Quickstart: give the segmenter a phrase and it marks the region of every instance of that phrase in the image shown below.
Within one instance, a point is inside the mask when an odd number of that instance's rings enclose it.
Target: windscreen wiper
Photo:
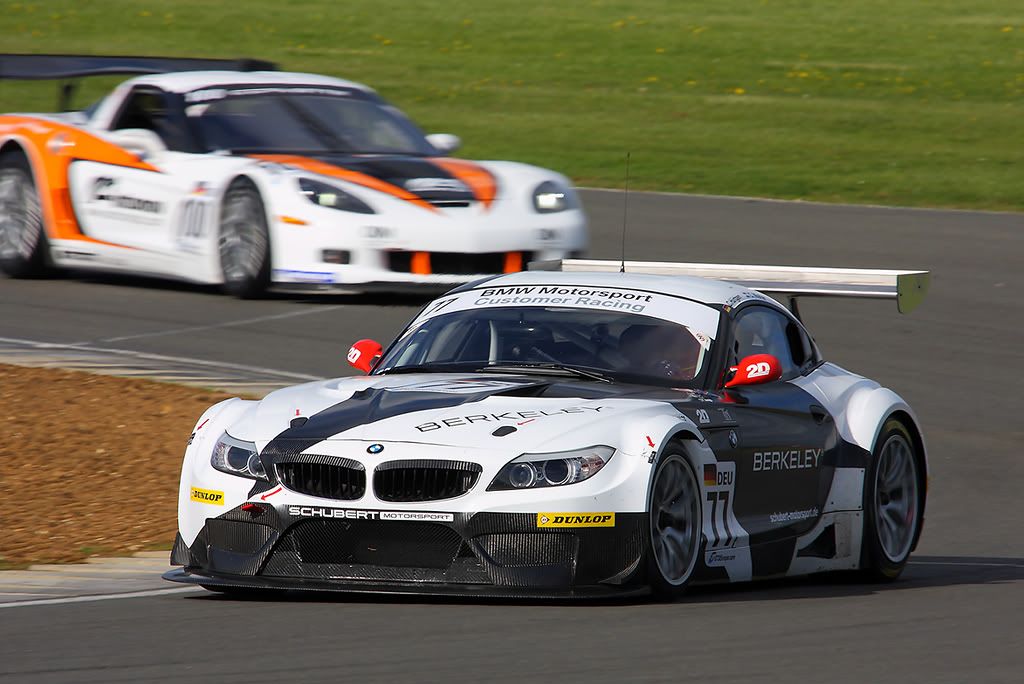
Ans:
[[[376,375],[385,375],[411,373],[428,373],[432,372],[441,373],[475,372],[476,369],[471,366],[467,367],[466,362],[434,362],[436,363],[406,365],[386,368],[374,373]]]
[[[613,379],[597,370],[585,369],[579,367],[558,363],[502,363],[487,366],[477,369],[480,372],[527,373],[545,374],[560,373],[593,380],[611,383]]]

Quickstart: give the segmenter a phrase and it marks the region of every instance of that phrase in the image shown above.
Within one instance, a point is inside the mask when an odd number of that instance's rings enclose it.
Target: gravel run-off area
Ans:
[[[204,390],[165,383],[52,369],[0,365],[0,534],[0,568],[22,567],[34,563],[73,562],[92,556],[126,554],[141,550],[170,549],[175,535],[178,480],[185,446],[196,420],[208,406],[228,396]]]

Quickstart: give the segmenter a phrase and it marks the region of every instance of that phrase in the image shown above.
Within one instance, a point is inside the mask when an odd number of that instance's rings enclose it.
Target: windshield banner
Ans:
[[[719,313],[711,307],[677,297],[625,288],[548,285],[484,287],[441,298],[433,302],[419,315],[411,328],[430,318],[458,311],[497,307],[542,307],[595,309],[647,316],[681,324],[708,340],[713,340],[717,331]]]

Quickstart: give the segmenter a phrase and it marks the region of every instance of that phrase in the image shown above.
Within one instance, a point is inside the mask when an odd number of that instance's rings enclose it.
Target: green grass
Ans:
[[[632,188],[922,206],[1024,210],[1024,7],[1019,0],[803,0],[718,0],[703,3],[662,0],[515,2],[308,0],[294,4],[268,0],[216,3],[195,0],[0,2],[0,35],[4,51],[261,57],[278,61],[284,68],[340,75],[372,85],[430,131],[455,132],[464,138],[464,157],[518,159],[562,170],[582,185],[622,186],[626,151],[632,154]],[[53,84],[2,82],[0,86],[0,111],[48,110],[55,101]],[[85,97],[102,93],[103,84],[89,84]]]

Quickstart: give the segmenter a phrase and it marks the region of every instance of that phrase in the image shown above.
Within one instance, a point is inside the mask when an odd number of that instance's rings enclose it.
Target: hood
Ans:
[[[393,155],[341,155],[333,154],[310,157],[295,155],[255,155],[259,158],[297,167],[319,175],[337,178],[400,198],[427,207],[461,207],[477,201],[488,207],[497,195],[497,182],[495,176],[481,165],[470,161],[439,157],[435,158]]]
[[[408,442],[464,448],[507,450],[552,450],[544,446],[577,431],[590,432],[600,441],[593,428],[611,417],[618,422],[630,411],[651,408],[650,388],[538,377],[467,374],[419,374],[340,379],[296,387],[272,393],[230,429],[232,436],[265,444],[264,450],[296,453],[325,440],[352,440],[378,442]],[[674,392],[673,399],[685,399],[686,393]]]

